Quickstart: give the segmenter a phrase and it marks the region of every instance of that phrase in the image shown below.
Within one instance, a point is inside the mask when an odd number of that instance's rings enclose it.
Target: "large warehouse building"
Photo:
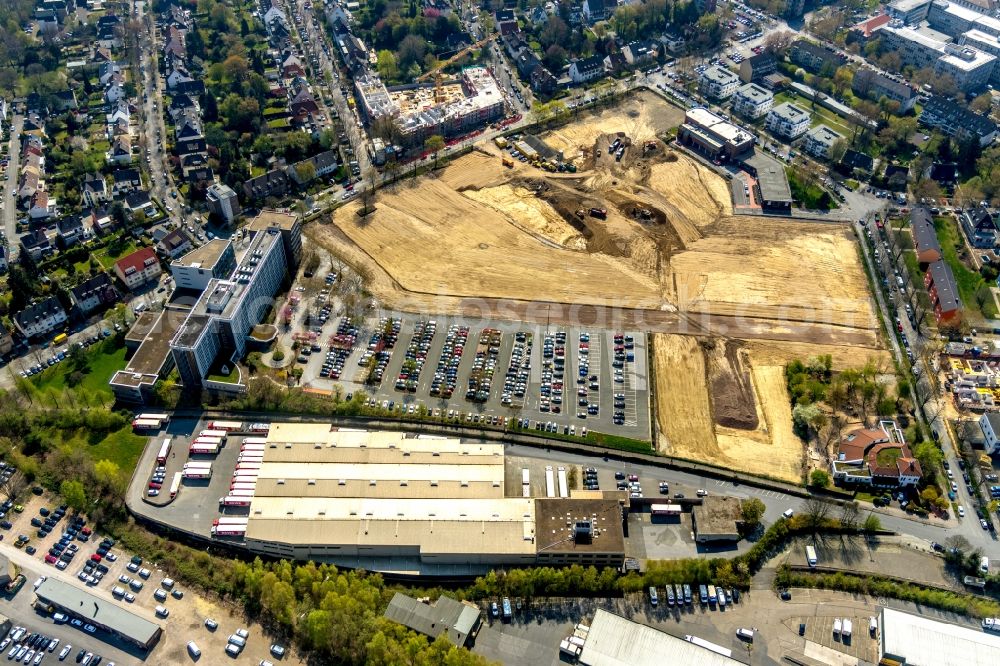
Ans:
[[[625,556],[620,500],[582,492],[580,497],[546,499],[505,496],[504,450],[501,444],[463,442],[459,439],[392,432],[336,429],[327,424],[273,423],[270,430],[253,497],[244,541],[251,550],[281,558],[325,560],[379,570],[465,574],[498,565],[565,564],[572,563],[619,566]]]
[[[880,618],[879,637],[879,657],[910,666],[994,666],[1000,663],[1000,636],[914,614],[884,607]]]

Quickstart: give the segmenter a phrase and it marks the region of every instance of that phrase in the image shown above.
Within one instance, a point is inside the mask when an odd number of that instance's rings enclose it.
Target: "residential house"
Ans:
[[[339,164],[336,151],[331,150],[322,153],[292,165],[285,170],[288,176],[300,186],[306,184],[307,180],[303,180],[301,173],[308,173],[301,168],[308,163],[312,166],[313,178],[322,178],[332,173],[338,168]],[[220,196],[224,196],[235,202],[235,193],[222,184],[217,191]],[[240,213],[237,204],[236,214]],[[212,205],[210,200],[209,204],[210,210]],[[220,215],[225,216],[220,211]]]
[[[502,35],[505,35],[519,31],[516,15],[513,9],[502,9],[495,12],[494,30],[498,32]]]
[[[157,251],[161,254],[173,259],[186,253],[193,249],[193,242],[189,235],[182,229],[178,228],[169,232],[160,239],[157,244]]]
[[[621,51],[616,50],[612,52],[604,58],[603,62],[604,68],[606,72],[615,75],[625,71],[628,65],[627,61]]]
[[[131,163],[133,158],[131,140],[130,136],[120,136],[114,142],[111,149],[107,154],[108,161],[119,165]]]
[[[167,86],[169,90],[174,90],[182,82],[192,81],[193,79],[187,71],[187,70],[178,65],[175,65],[172,71],[166,77]]]
[[[243,185],[244,194],[247,199],[262,199],[273,196],[278,197],[284,196],[287,193],[289,185],[289,179],[284,170],[275,169],[267,172],[260,176],[245,181]]]
[[[65,311],[57,298],[53,296],[29,306],[20,312],[16,313],[12,318],[15,328],[20,332],[22,336],[29,339],[46,335],[56,330],[65,324],[68,318]]]
[[[52,95],[52,102],[57,112],[64,112],[69,110],[78,109],[78,104],[75,92],[71,89],[61,91],[57,92]]]
[[[558,86],[558,82],[554,75],[544,66],[539,66],[530,74],[530,83],[532,90],[543,95],[548,95],[555,92]]]
[[[763,51],[762,53],[753,55],[747,58],[740,63],[739,74],[740,79],[745,83],[760,83],[766,77],[777,72],[777,61],[772,54]]]
[[[928,291],[934,311],[935,319],[939,326],[945,324],[952,326],[957,325],[961,317],[962,306],[959,296],[957,284],[950,266],[943,259],[930,263],[925,274],[924,283]]]
[[[23,201],[30,200],[38,192],[41,185],[40,171],[36,168],[28,166],[22,169],[17,191],[19,200]]]
[[[114,220],[107,208],[101,207],[95,207],[89,211],[90,215],[91,227],[94,232],[99,235],[104,235],[111,231],[115,226]]]
[[[608,19],[617,7],[617,0],[584,0],[582,7],[582,11],[583,17],[589,25],[593,25],[594,23]]]
[[[116,274],[129,290],[133,290],[151,281],[157,281],[162,272],[161,265],[153,249],[146,247],[138,250],[120,259],[115,263],[114,268]]]
[[[965,209],[959,217],[964,233],[973,247],[981,249],[993,249],[997,247],[998,235],[998,227],[995,216],[989,209],[981,207]]]
[[[116,303],[119,296],[111,278],[107,273],[102,271],[85,281],[70,290],[70,296],[74,305],[82,315],[87,316],[99,309]]]
[[[655,64],[659,54],[659,49],[657,43],[652,40],[638,40],[629,43],[624,46],[621,51],[630,67],[644,67],[651,64]]]
[[[774,97],[771,92],[754,83],[747,83],[738,89],[733,97],[732,109],[735,113],[752,120],[762,117],[770,111],[773,105]]]
[[[98,71],[98,79],[102,86],[107,86],[115,75],[121,75],[121,66],[111,60],[110,62],[105,62],[100,65]]]
[[[105,100],[108,104],[113,104],[125,98],[126,96],[124,85],[120,83],[114,82],[106,88],[104,96]]]
[[[84,215],[70,215],[60,219],[57,223],[58,237],[58,241],[62,249],[66,249],[87,240],[90,234],[85,224],[87,217]]]
[[[570,65],[569,72],[571,80],[575,83],[582,83],[603,77],[605,73],[603,60],[599,55],[595,55],[588,58],[577,60]]]
[[[877,36],[880,29],[884,27],[890,23],[891,17],[887,14],[881,14],[865,20],[852,27],[851,31],[856,38],[863,42],[867,42]]]
[[[124,200],[124,205],[134,217],[136,213],[141,211],[147,218],[156,215],[156,209],[152,202],[148,191],[144,190],[138,190],[127,194]]]
[[[740,82],[739,77],[730,70],[722,66],[712,65],[704,70],[699,77],[699,88],[702,94],[717,100],[727,99],[735,93]]]
[[[289,54],[281,63],[282,78],[291,78],[295,76],[305,76],[306,72],[304,66],[297,56],[293,54]]]
[[[85,206],[92,207],[111,200],[111,193],[108,188],[106,180],[102,174],[95,172],[84,177],[82,188],[82,198]]]
[[[836,484],[852,486],[862,485],[894,490],[899,488],[916,487],[922,479],[922,468],[910,450],[897,423],[887,420],[872,428],[860,428],[851,432],[840,441],[835,459],[831,465],[832,476]]]
[[[122,168],[115,171],[112,175],[113,183],[112,190],[114,198],[119,198],[143,187],[139,170],[135,168]]]
[[[825,125],[821,124],[809,130],[806,134],[803,148],[806,152],[820,159],[826,159],[830,153],[830,149],[839,141],[844,141],[845,137]]]
[[[788,53],[791,62],[814,74],[828,74],[832,76],[833,72],[846,62],[846,58],[838,52],[802,39],[793,42]]]
[[[55,198],[49,196],[47,192],[43,190],[38,190],[31,199],[30,205],[28,209],[28,215],[31,220],[39,220],[46,219],[56,214],[57,210],[57,202]]]
[[[191,80],[187,81],[179,81],[175,87],[173,92],[176,94],[185,94],[191,96],[197,97],[205,93],[206,90],[205,85],[203,80]]]
[[[777,136],[789,140],[794,140],[803,134],[809,129],[811,118],[810,114],[807,110],[789,102],[785,102],[772,109],[767,115],[765,126],[768,130]]]
[[[874,168],[874,159],[870,156],[864,153],[849,148],[845,153],[840,163],[844,166],[850,169],[855,169],[869,173],[872,173]]]
[[[957,165],[953,162],[933,162],[928,168],[927,172],[927,177],[946,188],[954,187],[958,179],[958,170]]]
[[[132,110],[127,101],[121,100],[113,104],[106,115],[106,123],[110,124],[116,122],[123,121],[127,124],[130,123]]]
[[[984,439],[984,450],[987,455],[994,455],[1000,448],[1000,417],[1000,413],[994,412],[988,412],[981,415],[978,422],[983,433]]]
[[[868,68],[863,68],[855,73],[852,82],[852,90],[857,96],[875,100],[884,97],[897,102],[899,106],[899,113],[904,114],[913,109],[917,98],[917,93],[914,88],[900,80],[895,79]]]
[[[175,153],[180,157],[191,154],[198,153],[207,153],[207,144],[204,138],[199,136],[187,139],[181,139],[175,142]]]
[[[294,95],[289,104],[290,113],[294,117],[306,116],[319,113],[319,108],[311,92],[307,88],[303,87]]]
[[[659,38],[665,49],[669,53],[676,56],[683,53],[686,48],[686,41],[683,36],[672,33],[666,33]]]
[[[967,137],[974,137],[978,139],[980,146],[988,146],[996,137],[998,128],[996,124],[986,116],[978,114],[952,101],[939,96],[932,96],[923,106],[919,120],[921,124],[938,130],[948,136],[960,139]]]
[[[171,98],[168,108],[168,112],[172,119],[176,122],[179,115],[190,109],[194,110],[197,114],[201,112],[196,101],[186,94],[174,94]]]
[[[939,261],[943,256],[940,244],[935,230],[930,212],[927,208],[919,206],[913,208],[910,213],[911,231],[917,259],[920,264],[925,266],[933,262]]]
[[[47,235],[40,229],[35,229],[20,237],[20,243],[21,251],[26,253],[37,261],[50,255],[55,251]]]
[[[199,188],[206,186],[206,184],[214,182],[215,178],[215,173],[209,166],[201,166],[199,167],[185,170],[185,181]]]

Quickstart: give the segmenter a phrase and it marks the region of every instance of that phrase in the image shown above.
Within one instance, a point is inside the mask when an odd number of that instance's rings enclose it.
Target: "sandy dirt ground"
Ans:
[[[659,431],[657,446],[662,453],[750,473],[770,476],[793,482],[800,482],[805,445],[792,431],[791,408],[785,384],[783,366],[764,363],[739,345],[707,344],[705,339],[675,335],[655,335],[653,341],[653,355],[656,371],[654,391]],[[719,370],[726,372],[744,372],[748,374],[744,382],[718,383]],[[726,416],[733,414],[741,416],[739,420]],[[716,407],[726,410],[726,414],[720,414]]]
[[[653,337],[653,356],[656,373],[654,391],[660,436],[658,447],[661,451],[670,455],[709,462],[720,460],[723,455],[717,444],[714,432],[705,361],[697,337],[659,334]]]
[[[581,116],[578,120],[542,136],[547,144],[556,150],[562,150],[566,160],[577,159],[590,150],[599,136],[623,131],[636,141],[652,139],[683,122],[684,114],[683,110],[665,103],[651,92],[642,92],[617,107]]]
[[[887,350],[842,345],[806,344],[797,342],[785,341],[780,342],[761,340],[755,340],[748,343],[753,357],[757,362],[768,365],[784,365],[795,359],[806,361],[811,358],[827,354],[831,356],[833,369],[839,371],[849,368],[859,368],[865,365],[870,359],[884,366],[891,365],[891,356]]]
[[[586,248],[586,240],[580,232],[564,220],[550,204],[539,198],[531,191],[523,187],[515,187],[507,184],[501,186],[466,191],[465,196],[494,209],[498,215],[505,215],[511,223],[530,234],[569,249],[582,250]]]

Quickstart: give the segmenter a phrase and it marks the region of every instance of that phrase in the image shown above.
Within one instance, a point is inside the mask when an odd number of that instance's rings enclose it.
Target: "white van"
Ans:
[[[169,615],[168,609],[161,605],[157,605],[155,608],[155,612],[157,616],[165,618]]]
[[[835,618],[833,629],[833,633],[835,637],[839,637],[841,633],[842,623],[840,618]]]
[[[754,630],[751,628],[742,628],[737,629],[736,634],[738,638],[745,640],[749,642],[753,642],[754,636]]]
[[[229,636],[228,641],[229,644],[235,645],[242,649],[246,644],[246,640],[242,637],[235,634]]]
[[[876,637],[878,624],[877,623],[877,619],[875,616],[871,616],[869,623],[869,632],[872,638]]]
[[[786,519],[790,519],[794,514],[794,513],[793,509],[789,508],[790,509],[787,509],[783,512],[782,517]]]
[[[162,587],[168,590],[172,589],[175,583],[173,579],[169,578],[164,578],[161,582]]]
[[[980,562],[980,571],[984,573],[988,573],[989,569],[989,558],[983,555]]]
[[[197,645],[194,641],[189,641],[187,644],[187,649],[189,653],[192,657],[196,659],[201,656],[201,652]]]

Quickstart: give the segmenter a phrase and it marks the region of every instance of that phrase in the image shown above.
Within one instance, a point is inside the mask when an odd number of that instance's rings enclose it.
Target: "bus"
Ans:
[[[53,345],[58,345],[64,342],[68,339],[68,335],[64,332],[55,336],[52,341]]]
[[[236,526],[238,525],[228,525],[226,526],[212,527],[211,532],[212,536],[240,536],[245,535],[247,527],[246,525]]]
[[[168,457],[169,457],[171,448],[171,439],[167,438],[162,442],[161,446],[157,455],[157,465],[165,465]]]
[[[680,516],[682,512],[682,507],[678,504],[651,504],[651,514],[654,516]]]
[[[208,423],[207,428],[211,430],[220,430],[228,432],[241,431],[243,428],[243,423],[234,421],[212,421]]]
[[[173,476],[169,491],[170,498],[174,498],[178,493],[182,477],[182,473],[178,472],[173,475]]]
[[[253,498],[252,496],[242,496],[229,495],[220,498],[219,502],[223,507],[242,506],[250,506]]]
[[[815,549],[811,544],[806,547],[806,556],[807,562],[810,567],[814,567],[817,566],[818,561]]]
[[[270,427],[270,423],[253,423],[247,428],[250,432],[259,433],[265,433],[269,432]]]
[[[159,430],[162,426],[162,421],[154,419],[136,419],[132,422],[132,426],[135,431],[140,431]]]
[[[189,455],[216,455],[219,451],[219,444],[195,443],[189,446]]]

